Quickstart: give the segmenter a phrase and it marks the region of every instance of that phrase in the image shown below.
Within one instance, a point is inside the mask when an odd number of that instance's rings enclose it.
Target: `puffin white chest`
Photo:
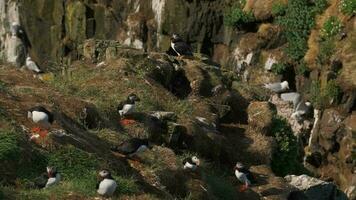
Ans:
[[[114,180],[110,179],[105,179],[100,182],[99,187],[97,191],[100,195],[111,196],[115,192],[117,185],[117,184]]]
[[[48,178],[48,180],[45,187],[49,187],[54,185],[57,184],[60,180],[61,179],[60,174],[58,174],[57,172],[56,177],[54,177]]]
[[[238,171],[239,170],[235,170],[235,174],[238,180],[243,183],[247,183],[249,185],[251,184],[246,175],[246,174],[243,173]]]
[[[135,111],[135,105],[133,104],[126,104],[123,106],[122,113],[123,114],[127,114],[131,113]]]
[[[176,45],[172,42],[171,43],[171,47],[180,57],[180,55],[176,50],[174,46]]]
[[[183,168],[185,169],[189,169],[194,170],[198,167],[197,166],[188,162],[185,163]]]
[[[44,122],[48,122],[48,118],[49,118],[47,114],[43,112],[33,111],[32,114],[32,118],[33,122],[37,123]]]

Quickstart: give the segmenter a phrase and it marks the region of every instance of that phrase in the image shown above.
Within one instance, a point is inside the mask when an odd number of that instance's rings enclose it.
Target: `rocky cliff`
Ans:
[[[214,0],[62,0],[0,0],[0,62],[23,63],[27,53],[48,73],[42,81],[22,84],[21,79],[31,79],[8,66],[1,68],[0,92],[3,93],[0,106],[11,113],[6,117],[27,125],[21,114],[29,105],[43,102],[62,111],[69,119],[77,119],[83,108],[89,105],[94,107],[102,122],[100,129],[111,129],[120,132],[110,111],[116,103],[132,90],[147,98],[140,109],[144,114],[138,117],[140,123],[127,131],[132,137],[142,133],[153,138],[157,145],[165,144],[170,148],[153,151],[153,157],[163,151],[169,155],[179,154],[182,149],[195,152],[212,161],[231,167],[237,159],[255,167],[257,173],[270,175],[270,165],[275,174],[282,175],[301,171],[286,164],[281,166],[273,164],[273,155],[303,164],[308,173],[326,181],[333,182],[352,199],[355,195],[355,191],[356,71],[355,49],[356,39],[355,5],[352,0],[289,1],[285,0],[248,0],[244,1]],[[166,174],[158,170],[151,174],[143,169],[148,166],[133,165],[145,179],[140,187],[151,193],[157,189],[161,198],[186,197],[196,192],[198,199],[206,195],[216,198],[209,174],[188,180],[177,172],[177,166],[166,166],[170,161],[164,160],[165,171],[173,171],[177,177],[184,179],[189,186],[180,189],[165,179]],[[263,89],[262,84],[287,80],[291,91],[300,93],[304,101],[311,101],[314,110],[301,120],[292,119],[293,106]],[[247,198],[257,198],[284,199],[291,189],[281,186],[286,182],[272,176],[263,179],[267,184],[253,189]],[[177,32],[194,48],[195,59],[177,59],[163,53],[170,48],[170,35]],[[67,142],[97,154],[108,153],[101,148],[114,140],[106,139],[103,144],[95,144],[96,138],[85,138],[85,125],[74,140],[69,138]],[[20,23],[24,32],[24,50],[10,35],[12,22]],[[145,115],[152,111],[175,112],[175,119],[163,120]],[[277,133],[290,131],[277,126],[284,123],[283,118],[287,121],[293,134],[280,140]],[[66,117],[60,116],[61,122],[58,126],[73,134],[77,132],[72,125],[66,128]],[[36,87],[55,91],[50,95],[33,91]],[[296,143],[283,151],[284,139]],[[284,157],[274,152],[279,151],[291,154],[296,153],[295,157]],[[117,137],[111,132],[104,132],[105,137]],[[13,107],[19,97],[22,106]],[[104,61],[104,67],[95,65]],[[245,198],[244,194],[238,193],[238,197]],[[22,56],[12,56],[13,51]],[[156,189],[149,187],[144,183],[148,183]],[[120,137],[113,141],[123,141]],[[205,187],[210,187],[205,195]]]

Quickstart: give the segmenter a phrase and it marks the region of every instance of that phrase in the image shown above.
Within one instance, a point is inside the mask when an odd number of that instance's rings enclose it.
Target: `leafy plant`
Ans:
[[[293,60],[298,61],[303,58],[308,48],[307,43],[308,36],[310,33],[311,28],[313,28],[315,24],[314,18],[315,14],[312,7],[304,0],[296,0],[292,1],[288,1],[286,12],[285,16],[280,16],[277,21],[285,30],[285,35],[287,39],[288,43],[286,50],[287,55]]]
[[[271,71],[275,73],[276,74],[283,74],[287,68],[287,65],[282,63],[274,63],[272,66]]]
[[[318,14],[322,12],[327,6],[328,4],[328,0],[314,0],[315,8],[314,6],[314,11]]]
[[[272,132],[275,139],[277,143],[277,148],[273,154],[272,159],[272,163],[271,165],[273,172],[280,176],[284,176],[288,174],[296,174],[300,172],[299,170],[302,168],[300,163],[298,161],[298,140],[293,134],[292,130],[286,120],[278,117],[273,120]]]
[[[339,6],[339,10],[343,13],[347,15],[352,15],[356,14],[356,1],[354,0],[341,0]]]
[[[333,101],[338,100],[339,97],[341,93],[341,89],[338,85],[336,81],[337,80],[329,80],[326,85],[324,92],[323,90],[323,94],[329,101]]]
[[[334,36],[338,34],[341,30],[341,26],[342,26],[340,21],[336,16],[332,16],[328,18],[323,25],[323,27],[321,31],[321,36],[324,38],[329,38]]]
[[[247,13],[243,11],[240,4],[237,4],[229,10],[224,14],[224,24],[228,26],[233,26],[238,27],[244,24],[250,23],[254,21],[255,20],[254,16],[252,12],[247,12]]]
[[[341,92],[341,88],[340,88],[335,80],[329,80],[326,85],[326,86],[322,88],[320,82],[318,81],[313,81],[310,88],[309,92],[311,97],[311,101],[315,107],[319,108],[323,108],[327,106],[329,104],[339,99]]]
[[[285,14],[287,7],[287,5],[281,2],[275,2],[272,6],[272,8],[271,12],[273,16],[281,16]]]

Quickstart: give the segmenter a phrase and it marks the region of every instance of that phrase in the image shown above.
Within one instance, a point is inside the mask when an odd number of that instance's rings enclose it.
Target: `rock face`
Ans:
[[[306,175],[294,176],[296,175],[289,175],[285,177],[285,178],[291,185],[297,188],[303,192],[307,198],[308,199],[320,199],[341,200],[345,200],[347,199],[346,195],[343,194],[338,191],[337,187],[333,183],[329,183],[324,181],[322,181],[316,178],[310,177]]]

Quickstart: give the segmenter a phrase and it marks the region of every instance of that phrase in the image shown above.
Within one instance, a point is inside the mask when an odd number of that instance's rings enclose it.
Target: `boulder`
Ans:
[[[347,199],[346,195],[337,189],[337,186],[332,183],[323,181],[316,178],[305,175],[295,176],[297,175],[288,175],[284,178],[289,184],[297,188],[305,194],[308,198],[309,199],[320,199],[341,200],[345,200]]]
[[[272,126],[272,122],[274,113],[272,105],[268,102],[261,102],[255,101],[257,102],[253,102],[249,105],[247,110],[248,114],[248,122],[251,127],[258,130],[262,133],[264,134],[268,134]]]
[[[340,127],[342,123],[343,119],[343,118],[337,110],[332,109],[328,109],[323,112],[323,114],[320,122],[319,137],[319,142],[321,146],[326,150],[324,151],[329,151],[333,149],[335,147],[336,143],[335,136],[336,132]]]

